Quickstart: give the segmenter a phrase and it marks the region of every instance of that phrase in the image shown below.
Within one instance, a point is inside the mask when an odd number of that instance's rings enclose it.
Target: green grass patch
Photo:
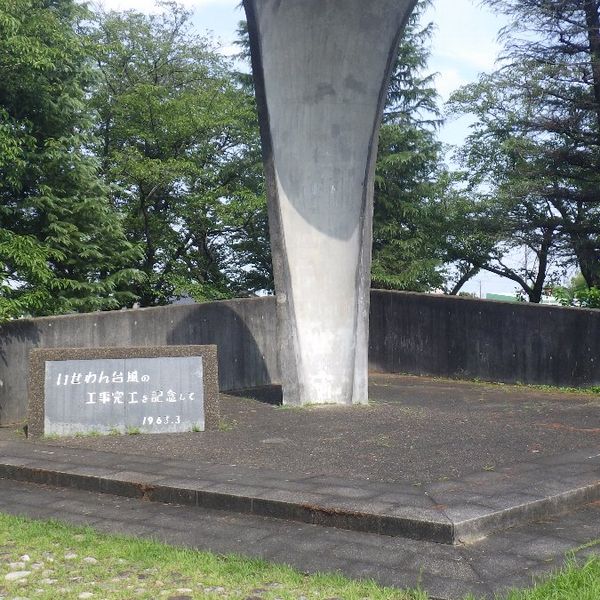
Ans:
[[[514,384],[506,384],[519,388],[531,388],[537,390],[548,392],[557,392],[566,394],[577,395],[600,396],[600,386],[582,387],[557,386],[538,384],[532,384],[516,383]],[[495,384],[499,386],[503,384]]]
[[[372,582],[351,581],[337,574],[305,575],[288,567],[235,556],[219,556],[209,553],[174,547],[152,541],[97,533],[89,528],[74,527],[52,521],[41,522],[0,514],[0,597],[27,597],[42,600],[76,600],[80,594],[91,593],[91,597],[129,600],[133,598],[152,599],[174,597],[243,599],[254,596],[267,600],[296,600],[303,596],[310,600],[336,598],[351,600],[426,600],[426,595],[420,592],[405,592],[379,586]],[[21,581],[6,581],[6,574],[20,571],[30,572]]]
[[[552,393],[563,393],[566,395],[588,395],[596,398],[600,397],[600,386],[578,387],[560,386],[541,384],[534,384],[517,382],[509,383],[494,381],[489,381],[478,378],[462,378],[456,377],[452,378],[429,375],[420,376],[410,373],[397,373],[393,375],[418,378],[440,382],[444,382],[458,384],[462,383],[475,384],[486,387],[502,387],[508,389],[529,389]],[[377,382],[373,382],[375,386],[384,387],[390,387],[390,385]]]
[[[238,422],[234,419],[230,419],[220,418],[218,425],[218,431],[222,432],[226,432],[235,430],[238,426]]]
[[[100,432],[96,430],[89,430],[91,431],[83,432],[79,432],[75,433],[73,437],[78,438],[83,438],[98,437],[102,436]]]
[[[533,589],[513,591],[506,596],[506,600],[600,600],[600,557],[595,557],[582,565],[576,562],[573,558],[568,561],[567,565],[550,579],[537,585]]]

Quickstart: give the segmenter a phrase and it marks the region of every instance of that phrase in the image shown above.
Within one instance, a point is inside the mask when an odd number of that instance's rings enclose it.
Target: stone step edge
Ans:
[[[447,544],[455,544],[454,525],[440,512],[440,521],[397,516],[362,513],[339,507],[286,501],[199,489],[162,484],[150,477],[137,481],[68,472],[67,470],[43,468],[27,465],[2,464],[0,457],[0,478],[66,488],[71,488],[161,503],[185,505],[299,522],[340,529]]]
[[[63,468],[36,467],[30,464],[23,465],[3,463],[0,457],[0,478],[103,493],[154,502],[185,505],[299,522],[354,531],[454,545],[474,543],[494,533],[543,518],[554,517],[588,503],[600,500],[600,480],[593,483],[582,485],[536,500],[490,511],[469,519],[451,520],[440,505],[440,518],[435,520],[416,517],[359,512],[330,504],[326,505],[312,504],[227,492],[206,490],[200,487],[171,485],[161,482],[161,477],[156,478],[140,473],[138,478],[120,478],[110,473],[103,475],[92,475],[70,472]]]
[[[590,503],[600,501],[600,479],[597,482],[574,488],[526,503],[518,504],[512,507],[498,510],[470,519],[453,522],[454,538],[453,544],[472,544],[482,540],[492,534],[546,518],[556,517]]]

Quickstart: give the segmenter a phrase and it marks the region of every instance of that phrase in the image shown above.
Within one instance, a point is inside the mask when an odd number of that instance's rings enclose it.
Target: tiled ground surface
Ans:
[[[600,500],[600,452],[593,449],[579,450],[504,467],[494,472],[482,472],[462,479],[431,484],[418,487],[392,482],[377,482],[330,476],[315,476],[264,469],[260,471],[242,467],[173,459],[20,442],[0,441],[0,476],[17,480],[96,491],[160,502],[168,502],[285,519],[351,530],[406,537],[449,544],[475,541],[496,531],[569,510],[585,502]]]
[[[491,598],[511,587],[529,586],[534,577],[544,576],[564,562],[565,555],[591,540],[600,539],[600,504],[591,504],[572,514],[503,532],[475,545],[460,547],[327,528],[205,509],[153,503],[84,491],[61,489],[0,479],[0,512],[43,519],[52,518],[75,524],[88,524],[101,531],[148,537],[171,543],[225,554],[235,553],[289,564],[306,572],[339,571],[351,577],[372,578],[383,584],[404,588],[420,585],[434,598],[458,600],[470,592],[477,596]],[[600,552],[598,546],[575,552],[580,559],[594,552]]]

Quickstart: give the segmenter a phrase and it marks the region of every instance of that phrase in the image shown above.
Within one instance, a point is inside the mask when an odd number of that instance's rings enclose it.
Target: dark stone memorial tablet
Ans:
[[[30,361],[29,433],[34,436],[47,435],[70,436],[78,434],[106,434],[114,432],[167,433],[197,431],[216,427],[218,423],[218,396],[216,346],[170,346],[158,348],[44,349],[32,351]]]

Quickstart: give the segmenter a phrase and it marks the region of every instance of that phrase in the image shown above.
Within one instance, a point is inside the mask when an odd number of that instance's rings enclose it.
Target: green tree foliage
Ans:
[[[237,79],[228,61],[216,52],[208,40],[191,34],[189,30],[189,13],[173,3],[167,3],[161,15],[147,16],[136,12],[100,14],[89,35],[95,46],[95,58],[101,77],[92,101],[99,115],[97,131],[104,175],[111,184],[114,204],[124,216],[128,238],[143,245],[143,258],[136,266],[146,274],[146,280],[135,289],[143,305],[162,304],[179,295],[189,295],[198,300],[244,295],[270,286],[267,233],[258,129],[253,96]]]
[[[437,96],[432,75],[423,75],[429,55],[428,46],[432,33],[432,25],[421,26],[422,15],[430,0],[424,0],[419,3],[408,24],[401,42],[389,90],[380,136],[376,175],[372,280],[373,287],[417,291],[425,291],[443,286],[444,280],[443,263],[445,259],[444,214],[442,199],[449,182],[441,161],[441,146],[436,137],[436,128],[440,121]]]
[[[600,308],[600,288],[589,288],[582,274],[579,274],[571,279],[570,286],[561,286],[553,289],[553,294],[563,306],[572,306],[588,308]]]
[[[472,212],[479,217],[473,220],[473,230],[483,241],[482,252],[465,253],[465,262],[515,280],[532,302],[539,302],[545,285],[560,277],[566,267],[576,263],[590,287],[600,286],[600,30],[599,25],[600,3],[596,0],[487,0],[488,4],[512,19],[512,24],[504,30],[505,51],[501,68],[459,91],[451,101],[453,113],[474,115],[475,123],[462,155]],[[527,248],[533,259],[517,268],[507,263],[506,256],[520,248]]]
[[[132,299],[126,288],[134,273],[124,267],[133,252],[108,201],[106,190],[99,179],[95,161],[84,149],[87,142],[88,118],[85,103],[85,92],[89,79],[85,47],[73,30],[83,11],[71,0],[6,0],[0,4],[0,318],[115,308]]]

